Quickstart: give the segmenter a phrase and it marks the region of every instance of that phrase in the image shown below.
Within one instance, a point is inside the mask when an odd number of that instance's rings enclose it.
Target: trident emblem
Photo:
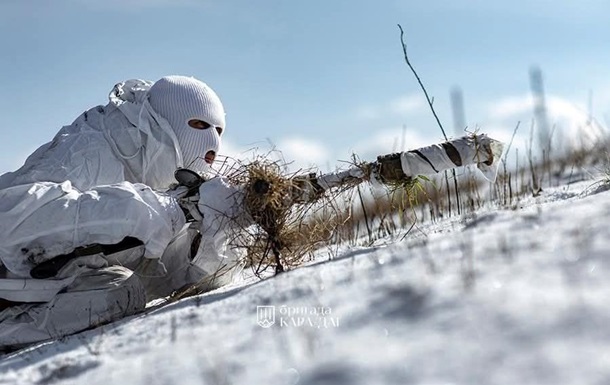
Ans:
[[[258,325],[264,328],[268,328],[272,326],[275,322],[275,306],[257,306],[257,321]]]

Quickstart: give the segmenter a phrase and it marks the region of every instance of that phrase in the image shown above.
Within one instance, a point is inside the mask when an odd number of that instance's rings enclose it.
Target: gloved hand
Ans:
[[[251,224],[252,220],[247,213],[243,203],[244,193],[241,187],[229,184],[226,178],[219,177],[215,177],[203,183],[199,189],[199,195],[198,208],[203,217],[201,221],[201,231],[203,235],[212,236],[219,231],[226,231],[229,226],[247,226]]]
[[[243,250],[229,246],[228,240],[232,239],[235,231],[249,226],[254,222],[243,205],[244,193],[240,186],[231,185],[225,178],[217,177],[204,182],[199,189],[199,201],[197,207],[202,217],[200,226],[201,240],[196,255],[191,262],[207,273],[210,277],[214,277],[214,283],[220,285],[230,282],[233,276],[239,269]]]

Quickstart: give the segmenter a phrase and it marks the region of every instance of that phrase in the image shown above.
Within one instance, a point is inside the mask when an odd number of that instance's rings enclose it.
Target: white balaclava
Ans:
[[[220,149],[221,138],[215,127],[225,128],[225,114],[223,106],[217,94],[206,84],[192,77],[180,76],[168,76],[162,78],[153,84],[149,91],[149,101],[152,108],[159,114],[168,121],[175,133],[180,147],[183,159],[183,167],[199,172],[208,171],[209,165],[204,161],[205,154],[212,150],[216,155]],[[192,119],[199,119],[213,126],[206,129],[191,128],[187,122]]]

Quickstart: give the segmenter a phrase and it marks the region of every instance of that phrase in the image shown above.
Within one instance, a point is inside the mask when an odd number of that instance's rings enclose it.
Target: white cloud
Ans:
[[[516,114],[522,114],[526,112],[531,112],[533,104],[530,95],[526,95],[524,96],[513,96],[504,98],[490,103],[488,107],[488,115],[497,119],[513,118]]]
[[[229,140],[223,139],[221,148],[219,154],[224,157],[228,157],[238,159],[240,159],[247,150],[247,149],[236,145]]]
[[[418,110],[425,106],[424,96],[417,94],[401,97],[389,103],[389,111],[390,111],[396,114],[408,114]]]
[[[263,141],[251,144],[247,146],[239,146],[229,140],[223,140],[222,148],[220,152],[219,162],[217,166],[221,166],[220,162],[225,162],[232,166],[235,160],[246,163],[261,156],[272,161],[280,160],[280,164],[286,164],[287,172],[311,171],[318,170],[327,171],[335,168],[336,160],[330,150],[321,142],[300,137],[286,137],[280,138],[277,142]]]
[[[331,156],[330,152],[323,143],[308,139],[297,137],[290,137],[286,138],[282,138],[277,144],[277,149],[282,153],[285,160],[290,163],[289,169],[296,171],[296,170],[303,169],[305,170],[317,167],[322,168],[331,160]]]
[[[546,97],[545,102],[549,119],[564,119],[572,123],[579,124],[588,121],[588,115],[585,111],[585,107],[561,97],[551,95]],[[534,101],[530,95],[524,95],[522,96],[511,96],[491,103],[489,107],[489,115],[498,119],[515,118],[513,117],[525,114],[533,115]]]
[[[423,96],[419,94],[412,94],[410,95],[405,95],[381,104],[362,106],[357,110],[356,116],[362,119],[374,120],[389,116],[402,116],[412,114],[425,106],[425,100]]]
[[[425,130],[411,124],[402,129],[396,119],[392,122],[384,124],[382,129],[371,129],[365,132],[361,129],[355,130],[353,134],[330,145],[325,141],[309,138],[304,135],[275,138],[273,143],[265,142],[256,143],[247,147],[236,146],[229,142],[224,141],[222,154],[229,155],[241,159],[250,159],[248,151],[257,146],[257,154],[268,154],[271,149],[277,150],[283,160],[289,163],[289,171],[308,170],[315,167],[324,172],[343,166],[344,161],[350,162],[352,154],[356,154],[362,161],[374,161],[378,155],[418,148],[443,141],[440,131],[435,126]],[[469,126],[469,132],[485,133],[494,138],[508,143],[518,122],[520,126],[511,148],[511,156],[518,147],[520,156],[525,155],[530,138],[530,129],[533,117],[533,104],[530,94],[525,94],[499,98],[477,109],[481,118],[473,120],[476,124]],[[547,95],[547,107],[550,125],[557,125],[552,138],[554,149],[558,150],[561,143],[579,145],[582,137],[591,142],[596,137],[588,124],[588,115],[584,106],[556,95]],[[382,113],[394,113],[398,111],[413,111],[422,106],[424,101],[415,97],[405,96],[384,104],[385,110],[380,107],[376,109],[371,107],[361,110],[372,117]],[[537,149],[535,142],[533,149]]]
[[[394,128],[379,131],[367,138],[362,139],[353,146],[353,152],[364,161],[372,161],[379,155],[383,155],[395,152],[413,149],[432,144],[437,141],[432,137],[428,137],[421,134],[418,130],[410,129],[400,129]]]
[[[545,101],[549,125],[553,133],[551,140],[559,146],[567,145],[572,146],[587,145],[592,144],[599,139],[603,129],[595,120],[591,120],[589,115],[583,105],[556,95],[547,95]],[[521,123],[514,146],[519,146],[518,142],[527,143],[530,139],[530,133],[534,116],[534,101],[532,96],[528,94],[507,97],[489,103],[487,110],[488,117],[483,125],[485,132],[494,131],[500,138],[505,137],[508,141],[517,123]]]
[[[343,168],[345,162],[351,162],[354,154],[362,161],[374,161],[378,155],[383,155],[398,151],[413,149],[434,143],[438,141],[438,137],[427,137],[412,129],[396,129],[377,130],[374,135],[363,137],[350,137],[350,143],[345,143],[345,147],[331,149],[322,142],[300,137],[287,137],[281,138],[275,143],[266,142],[260,143],[254,148],[240,147],[224,140],[221,154],[235,159],[246,161],[258,155],[268,156],[272,159],[280,159],[288,164],[288,171],[293,172],[315,170],[326,172],[339,168]]]

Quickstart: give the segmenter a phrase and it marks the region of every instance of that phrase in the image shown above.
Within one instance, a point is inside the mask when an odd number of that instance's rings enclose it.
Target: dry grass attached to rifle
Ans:
[[[256,224],[247,228],[240,228],[230,237],[232,246],[245,251],[245,263],[258,276],[263,276],[272,269],[277,273],[297,267],[311,260],[312,252],[328,243],[337,225],[339,216],[329,213],[335,206],[329,203],[330,194],[326,193],[318,201],[309,203],[300,203],[298,197],[301,196],[303,186],[301,182],[307,174],[287,174],[281,161],[274,161],[261,157],[247,164],[241,164],[226,175],[231,182],[244,187],[244,206]],[[327,215],[314,215],[322,211]]]

